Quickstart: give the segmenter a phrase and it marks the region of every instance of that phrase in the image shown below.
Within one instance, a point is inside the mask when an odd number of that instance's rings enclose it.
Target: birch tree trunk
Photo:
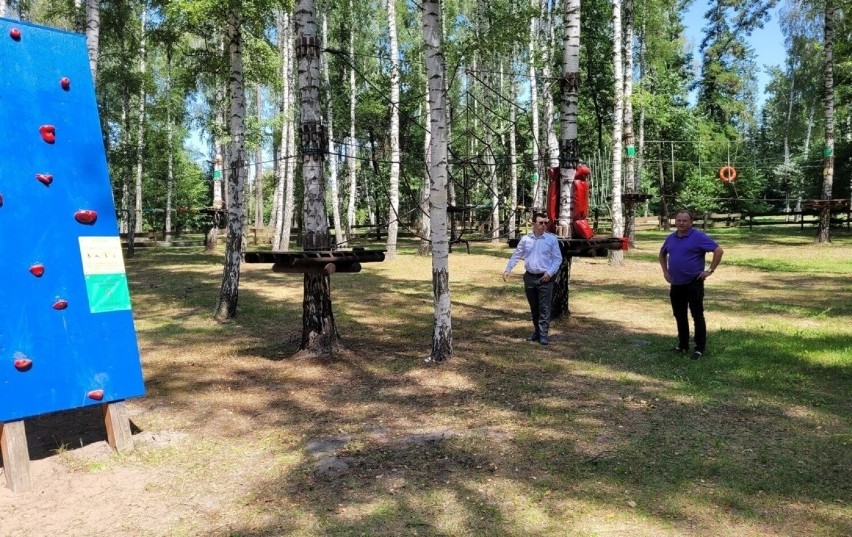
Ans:
[[[288,124],[287,93],[289,86],[289,73],[287,63],[287,56],[288,44],[291,40],[288,30],[289,20],[289,13],[279,9],[276,14],[276,22],[278,37],[278,50],[281,63],[281,70],[282,90],[278,97],[279,101],[280,129],[275,170],[276,183],[270,225],[272,229],[272,251],[282,251],[282,238],[284,215],[284,201],[287,178],[287,163],[290,156],[287,151]]]
[[[626,152],[625,161],[625,169],[626,191],[631,194],[636,193],[636,167],[635,156],[636,152],[633,125],[633,109],[632,105],[633,83],[633,42],[634,34],[633,23],[634,17],[633,0],[624,0],[624,40],[623,45],[625,70],[624,75],[624,143]],[[626,203],[626,231],[625,235],[632,246],[635,242],[635,201],[631,200]]]
[[[229,7],[228,12],[228,45],[230,65],[229,70],[229,95],[230,99],[229,126],[231,145],[228,155],[229,173],[227,179],[228,190],[227,205],[227,220],[228,232],[226,240],[222,283],[219,294],[214,316],[218,321],[223,322],[236,316],[239,292],[240,269],[242,253],[244,214],[245,210],[245,186],[247,171],[245,164],[245,119],[246,111],[245,92],[242,59],[242,18],[238,7]]]
[[[543,206],[543,191],[542,186],[545,182],[546,174],[543,155],[541,151],[540,138],[539,107],[537,77],[536,79],[537,50],[538,18],[532,17],[530,23],[529,52],[529,83],[531,118],[531,151],[533,158],[534,181],[532,187],[532,207],[540,210]],[[532,7],[536,7],[540,0],[531,0]]]
[[[622,59],[622,35],[621,12],[621,0],[612,0],[613,40],[613,57],[615,85],[614,90],[613,142],[612,169],[612,235],[620,238],[624,233],[624,226],[622,212],[622,163],[624,112],[624,77]],[[623,265],[623,250],[609,250],[608,260],[610,265],[619,266]]]
[[[571,216],[573,203],[572,185],[579,162],[580,150],[578,135],[578,109],[580,74],[580,0],[565,0],[564,6],[563,37],[563,49],[560,116],[561,124],[561,136],[559,148],[560,183],[557,235],[563,238],[572,238]],[[563,255],[563,262],[554,281],[554,295],[552,305],[552,318],[559,318],[563,313],[570,316],[570,277],[573,259],[570,255]]]
[[[166,198],[165,221],[165,225],[164,229],[166,243],[171,240],[169,233],[172,232],[173,195],[174,187],[174,127],[172,117],[172,48],[171,44],[166,44],[166,90],[167,94],[166,109],[167,156]]]
[[[578,109],[580,74],[580,63],[579,59],[580,49],[580,0],[566,0],[564,4],[565,18],[563,29],[564,33],[562,94],[560,115],[562,123],[560,149],[560,191],[557,235],[564,238],[570,238],[572,234],[571,223],[572,202],[572,184],[580,156],[578,133]]]
[[[294,50],[294,17],[289,13],[285,19],[285,63],[286,74],[285,85],[285,109],[286,147],[284,152],[286,156],[285,163],[285,174],[282,221],[280,227],[281,231],[279,240],[281,250],[287,250],[289,246],[295,210],[295,176],[297,159],[295,126],[296,118],[295,93],[295,79],[296,81]]]
[[[396,252],[399,221],[399,186],[400,164],[400,143],[399,136],[400,120],[399,115],[400,93],[400,72],[399,51],[397,35],[395,0],[386,0],[390,46],[391,66],[390,80],[391,84],[391,110],[390,143],[391,147],[390,162],[389,207],[386,249],[386,259],[396,259]]]
[[[338,169],[338,157],[335,146],[334,139],[333,119],[334,119],[328,61],[324,55],[321,62],[328,106],[326,118],[328,145],[328,151],[330,159],[329,166],[329,181],[331,188],[331,196],[333,220],[335,232],[335,246],[344,245],[347,241],[346,227],[341,220]],[[323,50],[327,49],[327,16],[324,10],[322,18],[322,46]]]
[[[350,237],[354,232],[353,228],[356,224],[357,167],[356,155],[357,149],[355,119],[357,99],[357,93],[355,73],[355,64],[354,44],[355,28],[350,25],[348,56],[350,68],[349,73],[349,89],[350,93],[349,112],[349,133],[347,149],[347,168],[349,181],[349,196],[347,210],[347,219]],[[354,10],[353,0],[349,0],[349,11],[351,14]]]
[[[432,240],[432,266],[434,309],[434,328],[432,340],[432,350],[428,360],[435,363],[441,363],[452,357],[452,332],[449,281],[449,249],[447,219],[447,164],[448,156],[446,132],[446,95],[444,91],[445,68],[439,22],[440,0],[423,0],[423,30],[427,79],[429,83],[429,103],[431,142],[430,183],[430,228]]]
[[[320,100],[320,57],[321,51],[315,20],[315,4],[313,0],[298,0],[295,11],[296,31],[296,53],[299,85],[302,177],[304,186],[302,244],[304,250],[330,250],[325,197],[323,163],[326,144],[324,137]],[[300,349],[306,356],[328,356],[340,349],[341,344],[333,315],[329,274],[313,272],[304,274],[303,330]]]
[[[508,238],[515,238],[517,233],[516,225],[517,221],[518,197],[518,177],[516,127],[516,106],[518,95],[518,87],[516,78],[510,68],[510,86],[509,97],[511,103],[509,109],[509,160],[510,170],[509,199],[507,232]],[[513,59],[517,55],[513,54]]]
[[[86,0],[86,41],[89,58],[90,69],[92,74],[93,80],[97,80],[97,73],[99,54],[100,13],[100,4],[99,0]]]
[[[134,192],[135,196],[135,224],[134,229],[136,233],[141,233],[143,229],[143,194],[142,189],[143,169],[146,95],[144,82],[146,70],[146,28],[147,10],[144,2],[142,3],[141,22],[139,72],[141,78],[138,108],[138,117],[136,147],[136,179]]]
[[[547,167],[560,167],[559,159],[560,153],[558,140],[556,135],[555,112],[555,105],[552,91],[544,91],[542,97],[544,102],[545,132],[548,156]],[[551,80],[551,58],[555,49],[555,25],[552,21],[554,17],[548,0],[542,0],[542,20],[545,25],[544,32],[546,39],[543,49],[543,62],[542,75],[545,80]],[[546,194],[546,181],[542,181],[543,190]],[[546,174],[542,178],[546,177]]]
[[[834,126],[834,95],[833,62],[834,26],[836,11],[834,0],[826,0],[825,4],[824,25],[824,47],[823,70],[824,79],[825,135],[823,182],[821,192],[821,199],[825,202],[821,209],[817,242],[822,243],[830,242],[830,227],[831,207],[830,202],[832,198],[834,165],[834,147],[835,143]]]
[[[424,174],[423,183],[420,193],[420,198],[419,225],[418,229],[420,240],[418,251],[418,255],[423,256],[430,255],[431,250],[430,229],[430,210],[429,206],[430,188],[431,146],[431,136],[430,125],[427,124],[424,135]],[[424,94],[426,99],[425,106],[428,116],[429,106],[429,80],[426,78],[426,90]]]
[[[263,214],[264,210],[263,203],[263,146],[262,142],[258,144],[255,155],[255,166],[254,213],[254,227],[258,230],[263,227]],[[255,96],[256,106],[256,115],[259,127],[263,125],[262,102],[262,86],[257,83]]]

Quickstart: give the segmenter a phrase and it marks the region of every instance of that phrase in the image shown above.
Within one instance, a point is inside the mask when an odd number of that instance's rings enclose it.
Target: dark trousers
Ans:
[[[553,291],[554,284],[552,279],[546,283],[541,281],[543,274],[534,274],[527,272],[524,275],[524,287],[526,296],[530,306],[531,316],[535,333],[547,337],[550,321]]]
[[[704,295],[704,281],[697,278],[691,282],[683,285],[671,285],[670,292],[670,297],[673,313],[677,323],[678,339],[678,347],[682,349],[689,349],[689,326],[688,311],[693,319],[695,331],[694,336],[695,350],[704,352],[706,344],[706,326],[703,303]]]

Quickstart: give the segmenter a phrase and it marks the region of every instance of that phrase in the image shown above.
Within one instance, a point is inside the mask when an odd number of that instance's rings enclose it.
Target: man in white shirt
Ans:
[[[553,279],[562,263],[562,257],[556,236],[546,232],[548,217],[542,213],[534,213],[532,220],[533,231],[521,238],[504,271],[503,278],[507,282],[512,270],[519,260],[523,259],[525,268],[524,281],[525,294],[529,302],[534,331],[527,339],[531,341],[537,341],[542,345],[547,345],[553,293]]]

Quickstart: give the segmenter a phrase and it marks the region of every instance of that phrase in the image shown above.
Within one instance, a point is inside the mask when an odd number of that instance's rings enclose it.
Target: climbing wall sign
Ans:
[[[85,40],[83,36],[14,20],[0,19],[0,65],[4,66],[0,84],[0,254],[0,388],[0,422],[14,421],[50,412],[118,401],[144,394],[142,372],[116,218]]]

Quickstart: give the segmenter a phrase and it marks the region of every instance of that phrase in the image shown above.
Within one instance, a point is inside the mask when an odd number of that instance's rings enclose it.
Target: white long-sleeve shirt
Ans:
[[[549,232],[538,236],[531,232],[521,238],[515,251],[508,262],[505,272],[510,272],[521,258],[527,272],[538,274],[546,273],[551,277],[556,274],[562,262],[562,258],[557,237]]]

